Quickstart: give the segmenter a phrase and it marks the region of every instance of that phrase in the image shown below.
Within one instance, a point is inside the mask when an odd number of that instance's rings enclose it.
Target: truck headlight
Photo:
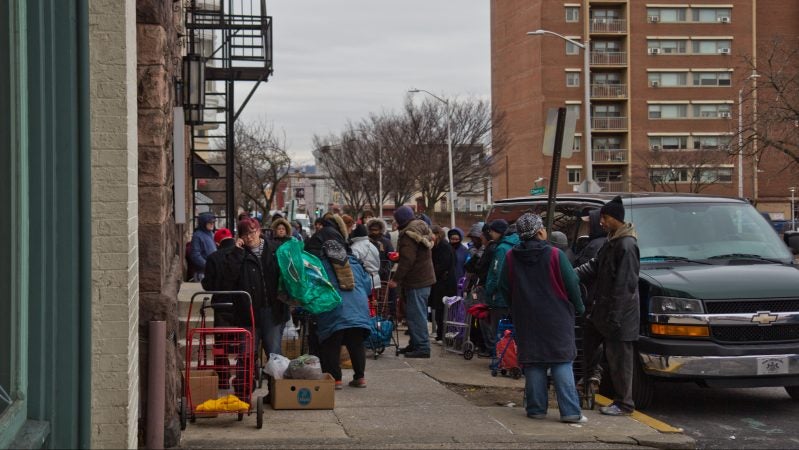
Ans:
[[[700,314],[704,313],[703,305],[701,300],[695,299],[659,296],[653,296],[650,300],[649,311],[653,314]]]

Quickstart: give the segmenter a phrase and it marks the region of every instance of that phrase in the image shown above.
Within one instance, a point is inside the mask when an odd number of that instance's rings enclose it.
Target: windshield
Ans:
[[[790,262],[793,256],[776,234],[770,224],[751,205],[739,203],[680,203],[674,204],[641,205],[628,210],[628,220],[634,224],[638,235],[638,242],[641,258],[660,256],[674,256],[692,259],[704,259],[730,254],[753,255]]]

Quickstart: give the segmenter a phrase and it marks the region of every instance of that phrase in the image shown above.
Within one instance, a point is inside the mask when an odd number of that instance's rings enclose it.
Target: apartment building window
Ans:
[[[648,20],[651,22],[686,22],[687,18],[687,8],[681,7],[683,8],[648,8],[647,11]]]
[[[653,87],[676,87],[687,86],[688,77],[686,72],[650,72],[648,75],[649,85]]]
[[[576,6],[566,6],[565,11],[566,16],[565,18],[566,22],[579,22],[580,16],[580,8]]]
[[[601,169],[595,171],[595,175],[596,181],[601,182],[619,182],[623,181],[623,176],[622,169]]]
[[[580,115],[582,107],[582,105],[580,104],[568,104],[566,105],[567,111],[575,113],[578,120],[580,119]]]
[[[689,136],[649,136],[649,148],[654,151],[659,151],[663,150],[668,151],[683,150],[688,149],[688,145]]]
[[[617,104],[600,104],[594,106],[592,110],[592,117],[600,118],[611,117],[622,117],[622,106]]]
[[[575,152],[580,152],[581,148],[581,135],[575,135],[574,137],[572,151]]]
[[[729,146],[731,137],[728,135],[716,135],[714,136],[693,136],[693,148],[697,150],[726,150]]]
[[[593,72],[592,75],[592,84],[621,84],[621,74],[617,72]]]
[[[653,184],[668,182],[687,183],[689,180],[689,173],[688,169],[680,168],[657,168],[653,169],[650,169],[650,178]]]
[[[732,176],[733,168],[703,168],[698,170],[699,173],[700,181],[704,183],[732,183]]]
[[[650,104],[648,107],[648,115],[649,119],[673,119],[688,118],[688,105],[684,104]]]
[[[718,118],[730,118],[731,116],[730,104],[695,104],[693,107],[693,118],[709,118],[713,119]]]
[[[567,41],[565,44],[566,44],[566,54],[569,55],[578,55],[580,52],[580,48],[572,43]]]
[[[590,15],[592,19],[608,19],[613,20],[621,18],[621,11],[618,9],[596,8],[590,10]]]
[[[566,72],[566,86],[569,87],[579,87],[580,85],[580,72],[573,72],[569,71],[571,72]]]
[[[693,72],[693,86],[731,86],[731,72]]]
[[[701,40],[695,40],[691,41],[692,45],[692,54],[729,54],[731,51],[731,40],[717,40],[703,39]]]
[[[608,137],[599,136],[592,139],[594,143],[593,147],[595,150],[622,149],[622,141],[621,137],[615,136],[606,136]]]
[[[692,8],[693,22],[708,23],[727,22],[731,21],[731,16],[732,8],[696,8]]]
[[[617,40],[596,40],[591,42],[591,50],[598,52],[621,52],[621,42]]]
[[[567,168],[568,184],[576,185],[581,183],[581,173],[582,169],[576,168]]]
[[[653,53],[652,49],[658,49],[659,53],[668,54],[687,54],[687,46],[688,40],[664,39],[651,39],[646,42],[650,53]]]

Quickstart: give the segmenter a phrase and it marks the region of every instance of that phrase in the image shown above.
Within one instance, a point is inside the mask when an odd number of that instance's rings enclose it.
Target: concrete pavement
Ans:
[[[534,420],[526,418],[520,392],[514,400],[517,406],[478,406],[447,387],[447,384],[490,387],[521,388],[525,381],[490,376],[487,359],[464,360],[462,356],[443,352],[440,346],[434,346],[432,359],[407,359],[395,356],[393,347],[377,359],[368,358],[366,373],[367,389],[352,388],[345,385],[352,377],[352,370],[344,370],[345,389],[336,392],[335,409],[319,411],[274,411],[267,405],[262,430],[255,429],[255,413],[237,423],[235,415],[224,415],[210,419],[199,419],[184,431],[181,447],[187,448],[495,448],[622,448],[626,447],[695,448],[694,440],[680,433],[663,433],[631,417],[606,417],[595,411],[583,411],[589,420],[587,424],[566,424],[558,422],[558,409],[550,410],[548,420]],[[265,395],[265,386],[255,395]]]

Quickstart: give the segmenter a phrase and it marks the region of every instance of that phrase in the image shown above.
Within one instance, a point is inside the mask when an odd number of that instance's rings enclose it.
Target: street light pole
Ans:
[[[593,176],[592,134],[592,128],[591,107],[590,103],[591,95],[590,82],[591,84],[590,69],[590,40],[586,32],[585,38],[582,44],[555,32],[541,29],[535,31],[527,32],[526,35],[552,35],[560,38],[582,49],[584,56],[583,61],[584,85],[584,99],[583,99],[585,115],[584,122],[584,138],[585,160],[585,192],[590,192],[594,183]]]
[[[452,145],[450,104],[449,100],[445,100],[426,90],[422,89],[415,89],[415,88],[408,91],[410,93],[414,93],[423,92],[428,94],[439,101],[445,104],[446,110],[447,133],[448,153],[449,177],[450,192],[449,193],[449,202],[451,228],[455,228],[455,217],[454,200],[455,192],[454,187],[453,168]]]
[[[743,187],[743,116],[743,87],[738,92],[738,198],[744,198]]]
[[[795,195],[796,187],[792,187],[788,189],[791,193],[791,217],[792,231],[796,231],[795,206]]]

